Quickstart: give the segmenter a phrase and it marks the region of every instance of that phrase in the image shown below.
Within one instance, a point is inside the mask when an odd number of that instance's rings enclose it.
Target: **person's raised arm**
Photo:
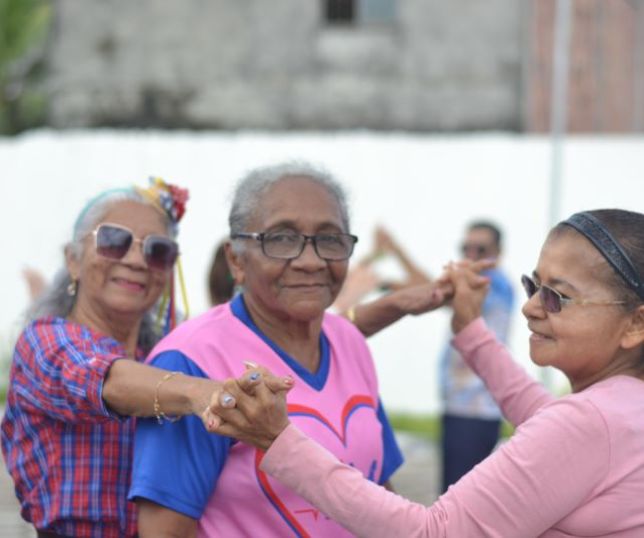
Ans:
[[[516,432],[514,437],[452,487],[435,503],[428,507],[412,502],[390,492],[365,478],[359,471],[345,464],[288,422],[283,394],[275,394],[260,386],[252,397],[227,382],[226,389],[236,393],[237,407],[214,409],[225,419],[218,433],[232,435],[265,451],[259,468],[278,480],[357,536],[374,537],[405,536],[415,537],[492,535],[497,536],[537,536],[554,526],[588,498],[604,479],[610,462],[610,447],[604,419],[593,405],[581,400],[553,404]]]
[[[346,315],[366,337],[370,336],[389,326],[406,315],[418,315],[441,307],[449,296],[451,288],[435,283],[431,283],[402,288],[369,302],[355,306],[348,311]]]
[[[417,265],[412,260],[405,250],[396,242],[391,234],[384,228],[384,227],[380,226],[376,228],[375,239],[376,249],[380,252],[385,252],[394,256],[401,264],[407,276],[406,280],[401,283],[392,283],[393,289],[402,289],[406,287],[431,283],[433,279]]]
[[[486,325],[481,316],[483,302],[485,298],[485,289],[471,285],[475,275],[468,269],[466,264],[454,264],[448,268],[448,274],[454,286],[452,326],[455,335],[452,344],[459,352],[465,361],[484,382],[506,419],[516,426],[522,423],[534,414],[542,406],[554,400],[553,396],[540,384],[527,374],[514,360],[507,349]]]
[[[364,296],[370,293],[377,288],[380,282],[379,277],[368,263],[359,262],[348,273],[339,295],[336,298],[332,306],[334,310],[344,315],[353,307],[361,301]]]
[[[454,289],[448,273],[447,273],[429,283],[407,287],[393,292],[375,300],[354,307],[347,316],[366,337],[370,336],[389,326],[406,315],[420,315],[436,309],[451,301]],[[472,280],[472,286],[481,288],[481,297],[485,298],[487,279],[478,275],[479,272],[492,266],[493,262],[489,260],[482,260],[467,264]]]

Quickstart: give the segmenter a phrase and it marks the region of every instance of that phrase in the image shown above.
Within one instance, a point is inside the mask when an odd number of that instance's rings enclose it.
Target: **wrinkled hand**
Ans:
[[[434,281],[430,283],[406,287],[392,292],[391,296],[396,302],[401,311],[406,314],[419,315],[441,307],[453,295],[453,289],[450,279],[444,281]]]
[[[481,260],[475,262],[465,261],[448,263],[445,274],[450,280],[454,289],[451,305],[453,310],[452,321],[452,331],[456,334],[475,319],[481,316],[482,306],[489,288],[489,279],[477,273],[482,270],[491,267],[494,262],[490,260]]]
[[[213,399],[206,413],[217,418],[214,422],[206,422],[208,431],[235,438],[264,450],[268,449],[274,440],[286,427],[289,423],[286,400],[286,394],[293,386],[293,380],[289,378],[276,378],[264,367],[253,367],[238,379],[230,379],[224,382],[222,395]],[[281,380],[279,384],[273,383],[277,379]]]
[[[212,432],[223,423],[222,418],[216,411],[221,408],[226,409],[234,408],[236,404],[236,395],[240,393],[246,393],[252,396],[260,384],[264,385],[267,390],[273,393],[288,392],[293,386],[293,380],[289,377],[275,377],[271,372],[248,361],[246,365],[248,371],[237,380],[230,380],[223,382],[208,380],[206,397],[201,399],[196,405],[195,413],[200,416],[207,430]],[[235,390],[229,390],[232,382],[236,382]]]

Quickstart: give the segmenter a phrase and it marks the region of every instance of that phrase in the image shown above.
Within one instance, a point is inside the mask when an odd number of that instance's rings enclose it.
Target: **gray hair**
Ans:
[[[77,260],[83,256],[84,239],[94,230],[96,226],[114,204],[125,201],[131,201],[155,207],[153,203],[133,188],[107,190],[89,201],[79,215],[75,223],[71,241],[66,244],[64,249],[69,251]],[[51,316],[56,317],[67,317],[74,306],[76,296],[69,294],[67,290],[72,283],[72,279],[67,268],[64,264],[56,274],[52,282],[40,297],[38,297],[28,309],[25,316],[27,322],[43,317]],[[149,351],[162,335],[157,330],[153,314],[156,310],[156,305],[144,314],[140,328],[138,344],[144,350]],[[168,234],[172,236],[172,224],[168,218],[164,216],[166,223]]]
[[[249,221],[260,204],[263,194],[272,186],[285,178],[304,177],[325,188],[337,201],[345,231],[349,232],[350,224],[347,197],[344,189],[332,174],[326,170],[303,161],[292,161],[284,163],[253,169],[240,179],[234,191],[231,209],[229,215],[229,229],[231,237],[238,233],[245,231]],[[240,242],[233,241],[233,246],[238,252],[242,247]]]

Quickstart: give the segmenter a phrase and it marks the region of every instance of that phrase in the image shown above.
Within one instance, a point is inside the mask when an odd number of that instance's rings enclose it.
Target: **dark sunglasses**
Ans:
[[[577,300],[566,297],[556,290],[548,286],[542,284],[538,284],[530,277],[526,275],[522,275],[521,282],[529,299],[533,297],[539,291],[539,297],[542,307],[549,313],[558,313],[562,310],[562,305],[570,304],[585,305],[610,305],[625,304],[625,301],[595,301]]]
[[[476,243],[463,243],[461,246],[461,251],[464,256],[471,252],[480,257],[487,253],[489,249],[489,245],[485,245]]]
[[[95,246],[97,254],[112,260],[119,260],[125,257],[133,243],[140,243],[144,260],[149,268],[161,271],[170,269],[174,264],[179,253],[177,243],[167,237],[155,235],[149,235],[142,239],[135,238],[131,230],[119,225],[105,223],[100,225],[92,232],[95,237]]]

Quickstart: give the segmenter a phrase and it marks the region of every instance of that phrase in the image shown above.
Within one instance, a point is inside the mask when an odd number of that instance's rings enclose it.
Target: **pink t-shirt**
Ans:
[[[324,316],[322,330],[328,341],[328,373],[324,382],[317,387],[311,386],[263,339],[231,311],[230,305],[223,305],[181,325],[154,349],[152,356],[180,353],[199,367],[206,376],[215,379],[238,377],[245,372],[244,362],[249,360],[264,366],[277,376],[292,375],[296,382],[288,397],[290,419],[298,428],[330,451],[337,458],[359,470],[361,476],[377,481],[381,479],[385,454],[382,424],[378,416],[378,387],[374,365],[363,336],[344,318],[328,314]],[[181,445],[172,461],[166,461],[154,448],[137,453],[131,495],[146,498],[199,519],[199,537],[250,536],[254,537],[289,536],[333,537],[350,536],[348,532],[292,491],[258,469],[263,453],[240,442],[230,445],[218,475],[208,479],[207,502],[191,511],[190,503],[195,499],[198,486],[190,489],[191,479],[196,484],[200,477],[193,472],[206,465],[202,458],[211,458],[211,453],[203,449],[200,438],[208,435],[200,425],[181,434]],[[184,465],[185,471],[170,473],[172,484],[165,486],[158,476],[164,463],[178,468]],[[165,424],[155,430],[162,436],[175,428],[187,428],[185,419],[175,424]],[[176,439],[168,439],[166,454],[177,446]],[[154,441],[148,435],[146,442],[157,446],[164,442],[162,437]],[[240,298],[233,304],[242,309]],[[153,469],[150,458],[159,462]]]
[[[364,480],[350,468],[341,464],[291,424],[277,439],[262,460],[261,469],[286,484],[359,537],[447,537],[550,538],[603,536],[637,538],[644,537],[644,381],[628,376],[616,376],[597,383],[582,392],[555,399],[516,365],[505,348],[497,342],[480,319],[460,332],[453,342],[466,360],[485,381],[504,413],[517,427],[515,434],[495,452],[454,485],[430,507],[413,503]]]

